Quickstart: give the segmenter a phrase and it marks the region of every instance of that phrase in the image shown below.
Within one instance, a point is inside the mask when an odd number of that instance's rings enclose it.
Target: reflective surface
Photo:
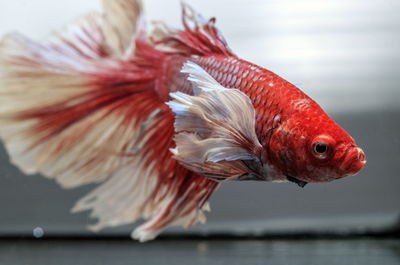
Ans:
[[[237,240],[191,241],[157,241],[144,244],[140,244],[128,241],[39,241],[0,241],[0,264],[20,264],[43,265],[49,264],[70,265],[72,260],[75,265],[95,264],[100,265],[126,264],[151,265],[170,264],[177,265],[181,264],[202,265],[257,265],[265,264],[284,265],[292,264],[301,265],[337,265],[341,264],[352,265],[362,264],[367,265],[400,265],[400,242],[392,240],[359,240],[320,240],[314,241],[302,240],[286,241],[282,240],[274,241]]]

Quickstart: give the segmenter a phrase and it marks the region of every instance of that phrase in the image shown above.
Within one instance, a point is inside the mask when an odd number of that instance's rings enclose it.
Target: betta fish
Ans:
[[[174,29],[160,22],[155,23],[149,32],[144,19],[142,2],[137,0],[103,0],[104,12],[85,15],[69,26],[41,41],[34,41],[16,33],[7,35],[2,39],[0,49],[0,136],[5,145],[12,163],[27,174],[40,174],[55,181],[65,188],[72,188],[92,183],[100,185],[77,202],[71,211],[76,212],[89,210],[98,223],[89,227],[94,231],[132,223],[141,218],[147,220],[132,232],[132,237],[141,241],[153,239],[166,228],[172,225],[181,225],[187,228],[198,222],[205,222],[205,211],[209,210],[209,198],[224,181],[248,181],[293,182],[302,187],[308,183],[327,182],[358,173],[366,162],[366,156],[349,134],[329,117],[317,103],[295,86],[272,72],[242,59],[233,52],[215,25],[215,18],[206,19],[187,5],[182,5],[182,29]]]

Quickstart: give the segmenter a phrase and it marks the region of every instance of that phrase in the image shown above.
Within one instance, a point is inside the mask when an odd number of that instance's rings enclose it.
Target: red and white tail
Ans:
[[[131,223],[140,218],[149,220],[133,232],[133,237],[143,241],[153,238],[169,225],[183,225],[187,227],[198,221],[205,221],[203,211],[208,209],[208,198],[219,185],[215,182],[183,168],[172,156],[169,149],[174,147],[174,116],[169,108],[158,96],[155,87],[160,60],[166,55],[146,43],[143,31],[134,36],[140,21],[141,2],[133,0],[103,0],[106,12],[102,14],[90,14],[80,19],[73,25],[56,34],[44,42],[35,42],[17,34],[8,35],[2,40],[0,48],[0,135],[6,146],[12,162],[27,174],[39,173],[56,181],[65,188],[71,188],[90,183],[102,183],[97,188],[78,202],[72,211],[91,210],[92,216],[98,219],[98,223],[90,227],[94,230]]]

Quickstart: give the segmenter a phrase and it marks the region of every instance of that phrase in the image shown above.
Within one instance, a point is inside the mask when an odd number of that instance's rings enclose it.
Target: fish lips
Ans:
[[[286,176],[287,180],[296,184],[300,187],[303,188],[309,183],[307,182],[303,181],[291,176],[287,175]]]
[[[342,175],[347,176],[349,176],[357,174],[365,165],[367,161],[365,154],[361,148],[357,147],[352,147],[354,148],[349,149],[345,155],[340,166],[340,170]]]

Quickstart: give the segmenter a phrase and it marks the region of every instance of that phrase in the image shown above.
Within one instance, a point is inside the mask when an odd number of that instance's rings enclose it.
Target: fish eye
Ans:
[[[314,143],[313,149],[315,154],[316,154],[318,158],[325,158],[327,156],[328,148],[328,144],[320,142],[316,142],[318,143]]]
[[[321,136],[314,139],[312,146],[312,152],[314,156],[320,159],[325,159],[329,157],[332,152],[332,148],[333,149],[330,143],[327,143],[334,140],[329,137],[325,136]]]

